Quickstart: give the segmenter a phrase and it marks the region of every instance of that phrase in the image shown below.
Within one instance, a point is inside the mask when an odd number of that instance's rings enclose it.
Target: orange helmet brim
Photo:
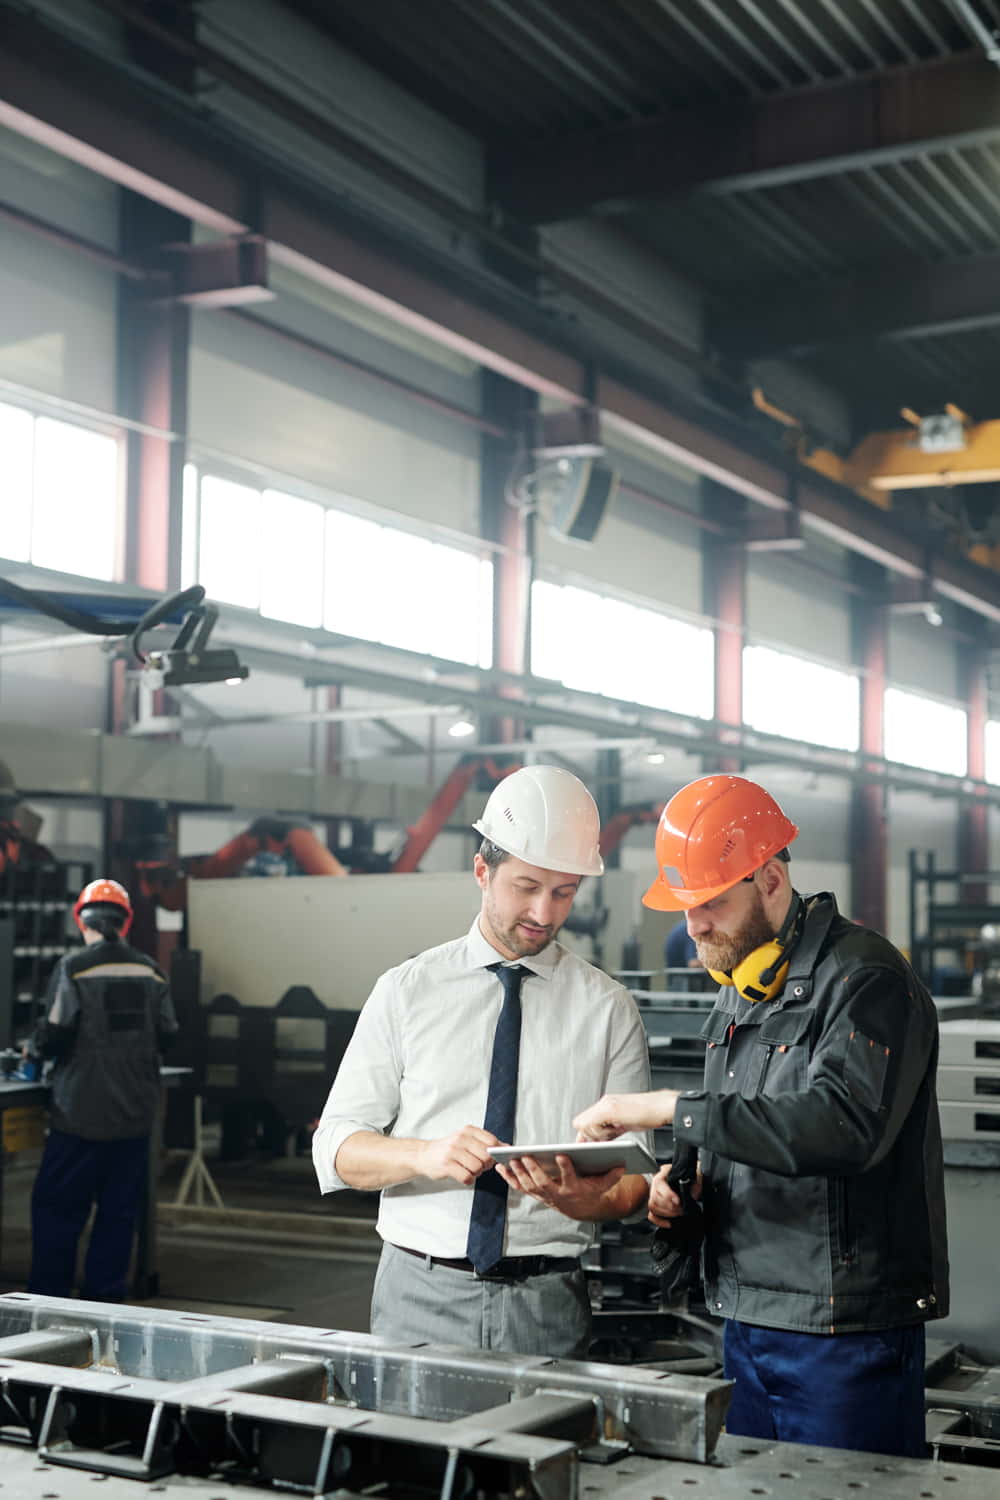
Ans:
[[[642,904],[651,909],[670,911],[686,910],[702,905],[731,889],[745,877],[741,876],[734,880],[710,887],[692,890],[670,886],[661,876],[657,878],[642,897]]]

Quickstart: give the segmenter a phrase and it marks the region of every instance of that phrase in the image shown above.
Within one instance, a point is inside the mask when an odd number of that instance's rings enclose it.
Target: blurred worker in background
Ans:
[[[657,877],[643,899],[654,910],[683,910],[700,959],[722,988],[702,1033],[707,1043],[704,1088],[603,1099],[573,1122],[586,1138],[605,1139],[625,1130],[673,1123],[675,1147],[700,1147],[706,1235],[703,1256],[706,1304],[725,1320],[725,1374],[736,1382],[726,1430],[746,1436],[924,1457],[924,1324],[948,1312],[948,1275],[941,1139],[935,1090],[938,1032],[934,1003],[901,954],[884,936],[844,920],[829,892],[802,898],[790,883],[788,846],[799,832],[764,788],[739,776],[715,775],[699,779],[677,793],[663,811],[656,838]],[[666,1227],[682,1212],[663,1170],[651,1185],[650,1218]]]
[[[32,1197],[32,1260],[29,1291],[63,1297],[72,1295],[78,1241],[93,1204],[97,1208],[85,1264],[82,1294],[88,1300],[119,1301],[125,1299],[133,1233],[146,1186],[149,1140],[158,1110],[160,1052],[178,1030],[167,981],[153,960],[125,943],[133,913],[128,892],[114,880],[98,879],[83,889],[73,911],[85,945],[61,958],[52,975],[44,1016],[35,1033],[34,1048],[41,1057],[55,1059],[51,1101],[51,1126]]]
[[[467,935],[418,955],[382,976],[364,1006],[314,1137],[313,1154],[321,1190],[382,1190],[378,1227],[384,1243],[373,1296],[371,1331],[396,1340],[553,1355],[584,1355],[590,1340],[590,1308],[580,1258],[593,1242],[596,1221],[623,1217],[645,1206],[646,1181],[616,1168],[599,1176],[578,1176],[568,1158],[560,1157],[559,1177],[551,1177],[529,1156],[506,1168],[494,1167],[491,1146],[566,1141],[571,1117],[599,1092],[648,1088],[648,1056],[643,1026],[628,990],[555,941],[584,876],[602,874],[597,807],[583,783],[562,768],[532,765],[509,775],[494,790],[476,827],[484,838],[473,864],[481,908]]]
[[[686,924],[682,919],[669,932],[664,942],[664,963],[668,990],[685,991],[703,989],[705,978],[703,965],[698,957],[695,941],[688,932]],[[681,973],[680,970],[695,970],[694,974]]]
[[[53,857],[50,851],[36,840],[41,825],[40,817],[23,803],[11,770],[7,763],[0,759],[0,876],[11,867],[21,868],[51,862]]]

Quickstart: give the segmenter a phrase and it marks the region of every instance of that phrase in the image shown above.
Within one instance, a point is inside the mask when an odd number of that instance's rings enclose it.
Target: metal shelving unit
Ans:
[[[909,938],[911,963],[921,979],[934,993],[934,977],[940,966],[937,954],[950,954],[958,967],[964,966],[967,955],[981,945],[981,929],[988,924],[1000,924],[1000,903],[982,899],[993,884],[1000,885],[1000,871],[966,871],[938,868],[933,851],[910,850],[908,859],[909,881]],[[970,967],[967,993],[971,994],[972,972]]]
[[[8,1047],[31,1031],[53,967],[70,944],[67,916],[78,891],[91,879],[91,865],[82,861],[50,861],[24,865],[8,865],[0,877],[0,1048]]]

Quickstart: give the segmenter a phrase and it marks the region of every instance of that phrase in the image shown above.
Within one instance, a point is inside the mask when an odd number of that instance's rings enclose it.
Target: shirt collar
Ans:
[[[469,956],[473,967],[483,967],[498,962],[509,962],[484,936],[479,925],[478,914],[470,928],[468,936]],[[539,978],[551,979],[562,952],[561,946],[553,939],[540,953],[523,957],[517,961]]]

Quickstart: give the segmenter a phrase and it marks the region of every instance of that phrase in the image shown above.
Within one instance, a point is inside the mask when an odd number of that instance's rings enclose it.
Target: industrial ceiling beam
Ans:
[[[810,354],[825,347],[884,339],[897,340],[932,337],[1000,325],[1000,253],[940,263],[896,263],[865,276],[776,288],[773,296],[758,296],[753,306],[745,308],[721,307],[712,317],[708,336],[712,346],[734,358],[792,357]]]
[[[680,109],[658,119],[537,142],[492,160],[492,179],[498,200],[513,217],[536,223],[570,219],[595,210],[626,211],[642,200],[693,191],[724,193],[777,186],[849,170],[898,162],[929,151],[980,144],[1000,135],[1000,71],[976,51],[809,89],[714,105],[711,114]]]
[[[4,11],[4,46],[0,50],[0,124],[223,234],[262,233],[273,257],[320,283],[540,394],[571,405],[593,401],[600,407],[607,436],[619,433],[774,511],[791,509],[792,464],[771,456],[739,429],[726,430],[615,377],[595,374],[587,360],[529,324],[530,314],[516,314],[495,295],[469,280],[457,262],[446,267],[352,224],[338,198],[292,183],[290,176],[221,132],[180,101],[151,88],[148,81],[63,39],[30,16]],[[922,576],[924,560],[922,543],[899,533],[888,518],[845,489],[816,475],[796,485],[802,524],[906,577]],[[939,592],[1000,623],[1000,576],[956,557],[942,560],[935,578]]]

